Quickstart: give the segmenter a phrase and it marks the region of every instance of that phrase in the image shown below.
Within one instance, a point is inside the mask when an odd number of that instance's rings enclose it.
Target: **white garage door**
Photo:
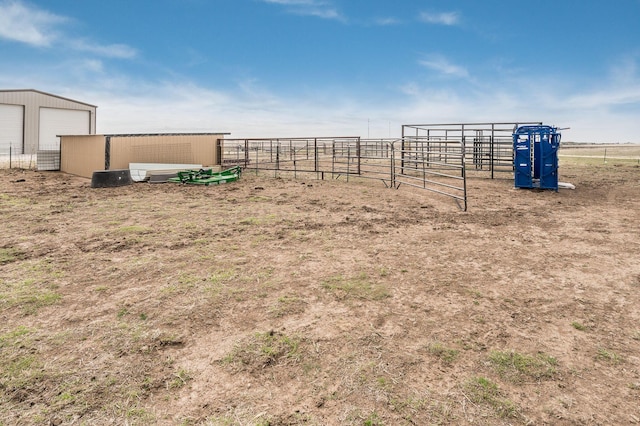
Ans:
[[[21,105],[16,105],[0,104],[0,155],[9,154],[10,146],[13,154],[22,154],[23,146],[24,112],[24,107]]]
[[[60,147],[60,141],[57,135],[84,135],[90,133],[90,111],[85,111],[48,108],[40,108],[40,115],[39,138],[39,150],[58,150]]]

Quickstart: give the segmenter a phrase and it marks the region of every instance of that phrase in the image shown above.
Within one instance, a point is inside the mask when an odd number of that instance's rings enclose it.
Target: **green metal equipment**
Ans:
[[[214,185],[236,181],[239,179],[242,171],[240,166],[236,166],[219,172],[215,172],[211,169],[190,170],[178,172],[178,176],[173,178],[168,179],[169,182],[186,184],[205,185],[205,186]]]

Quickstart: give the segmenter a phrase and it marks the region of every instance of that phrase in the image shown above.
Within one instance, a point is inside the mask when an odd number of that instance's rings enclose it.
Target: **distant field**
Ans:
[[[640,144],[608,144],[604,145],[596,144],[563,144],[559,152],[559,157],[564,161],[582,164],[602,164],[606,162],[608,164],[640,164]]]

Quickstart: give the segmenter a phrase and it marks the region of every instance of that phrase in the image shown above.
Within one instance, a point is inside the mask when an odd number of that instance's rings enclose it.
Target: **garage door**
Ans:
[[[23,105],[14,105],[0,104],[0,155],[9,154],[10,146],[13,154],[22,154],[23,150],[24,109]]]
[[[89,134],[90,130],[90,111],[85,111],[49,108],[40,108],[40,115],[39,138],[39,150],[59,150],[60,146],[60,141],[57,135],[82,135]]]

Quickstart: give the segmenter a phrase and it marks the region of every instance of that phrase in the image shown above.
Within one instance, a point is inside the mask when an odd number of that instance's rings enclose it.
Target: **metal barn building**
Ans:
[[[72,134],[77,135],[88,135],[96,133],[96,106],[32,89],[25,90],[0,90],[0,155],[11,153],[16,154],[34,154],[41,150],[60,150],[60,139],[58,135]]]

